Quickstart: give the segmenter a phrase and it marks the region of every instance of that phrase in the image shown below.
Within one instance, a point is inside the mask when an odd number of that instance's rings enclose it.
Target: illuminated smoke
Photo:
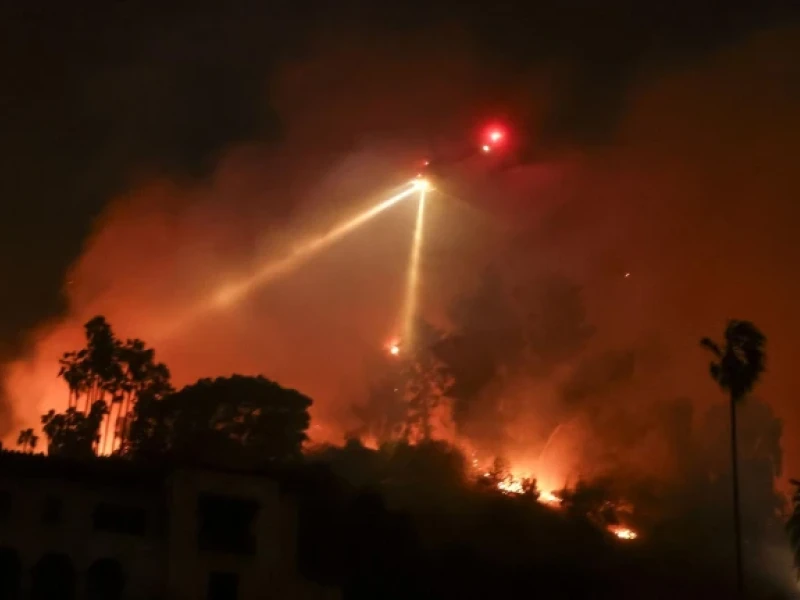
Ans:
[[[221,286],[210,301],[202,303],[189,314],[186,319],[177,323],[171,333],[173,333],[211,310],[233,306],[254,289],[263,286],[288,273],[372,219],[420,189],[420,204],[422,205],[425,189],[416,182],[409,187],[345,222],[326,233],[299,243],[288,256],[268,263],[253,274],[238,281]]]
[[[420,290],[420,261],[422,244],[427,185],[419,188],[419,196],[416,220],[413,237],[412,249],[408,267],[405,301],[403,319],[404,343],[409,347],[413,346],[414,321],[417,315]]]

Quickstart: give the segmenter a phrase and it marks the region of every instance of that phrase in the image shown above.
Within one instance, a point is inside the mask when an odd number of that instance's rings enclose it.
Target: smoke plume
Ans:
[[[516,282],[536,282],[534,275],[552,273],[579,285],[593,335],[545,376],[526,373],[493,382],[484,394],[513,406],[515,418],[502,420],[503,452],[522,462],[539,457],[554,429],[562,428],[547,451],[570,459],[552,478],[564,479],[599,455],[584,448],[604,448],[599,462],[644,454],[633,450],[654,444],[640,428],[655,405],[689,396],[702,406],[722,400],[709,378],[698,338],[720,332],[727,317],[751,318],[768,334],[769,372],[760,393],[787,423],[785,445],[789,457],[798,454],[792,423],[800,422],[790,399],[793,341],[800,326],[793,312],[800,292],[791,272],[799,254],[794,242],[798,185],[793,171],[794,132],[798,130],[796,73],[789,57],[797,52],[796,29],[768,31],[703,55],[702,61],[640,77],[611,78],[616,108],[596,107],[614,126],[602,145],[578,144],[557,125],[592,112],[579,103],[582,60],[547,51],[520,79],[477,50],[467,26],[411,33],[401,30],[380,37],[353,34],[347,43],[319,36],[289,58],[263,65],[235,95],[248,97],[254,122],[234,123],[223,133],[212,135],[213,115],[236,112],[221,101],[179,131],[202,137],[197,146],[210,148],[187,169],[112,153],[94,158],[93,170],[130,158],[131,169],[112,190],[63,283],[67,310],[30,333],[24,354],[5,367],[4,391],[13,413],[2,418],[6,442],[48,408],[65,406],[67,393],[56,377],[59,354],[81,345],[81,324],[96,314],[104,314],[120,335],[144,338],[173,370],[177,384],[232,372],[261,373],[314,397],[312,439],[336,440],[353,427],[351,407],[366,396],[365,364],[395,331],[414,216],[411,203],[399,204],[331,249],[232,306],[206,313],[173,335],[170,327],[226,282],[246,275],[299,242],[359,212],[414,175],[414,165],[433,149],[445,153],[470,141],[473,129],[498,110],[525,137],[524,161],[498,172],[466,167],[457,173],[449,196],[433,194],[423,255],[422,306],[427,318],[447,329],[454,302],[475,287],[485,265],[500,262]],[[127,120],[129,148],[140,149],[146,134]],[[147,61],[118,76],[140,83]],[[201,74],[214,99],[226,82]],[[129,98],[125,114],[135,115],[139,105]],[[788,472],[800,468],[787,457]],[[206,86],[191,86],[200,97]]]

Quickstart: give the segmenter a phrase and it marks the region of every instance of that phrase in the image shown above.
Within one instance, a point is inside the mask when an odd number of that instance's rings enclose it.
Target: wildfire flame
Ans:
[[[499,482],[496,487],[501,491],[505,493],[512,494],[523,494],[524,490],[521,481],[513,479],[508,480]]]
[[[608,530],[613,534],[620,540],[634,540],[638,538],[638,534],[633,530],[627,527],[623,526],[609,526]]]
[[[487,469],[483,461],[478,459],[473,451],[473,457],[471,461],[472,468],[476,478],[492,482],[494,487],[503,494],[522,496],[531,491],[532,485],[535,485],[536,480],[527,475],[505,471],[505,476],[500,475],[494,470]],[[598,526],[604,528],[618,539],[622,541],[636,540],[640,535],[628,526],[620,525],[608,525],[596,520],[595,522]],[[538,502],[554,510],[561,509],[565,500],[555,491],[543,491],[538,492]],[[614,503],[615,513],[621,510],[629,512],[633,509],[629,505]]]
[[[544,504],[553,505],[561,505],[562,499],[551,492],[542,491],[539,497],[539,501]]]
[[[529,488],[528,484],[531,480],[510,475],[505,478],[495,483],[496,488],[504,494],[511,495],[524,495]],[[609,525],[605,528],[618,539],[624,541],[628,541],[635,540],[639,537],[637,532],[629,527],[621,525]],[[558,509],[562,507],[563,499],[551,491],[540,491],[538,497],[538,502],[554,509]],[[491,473],[487,471],[482,471],[480,477],[487,479],[493,477]],[[474,458],[472,462],[473,468],[478,469],[479,461]]]
[[[496,488],[503,493],[509,495],[524,495],[530,488],[529,484],[532,480],[528,478],[511,475],[496,483]],[[562,499],[550,491],[539,491],[538,501],[543,504],[553,507],[558,507],[562,504]],[[485,471],[481,473],[481,477],[488,479],[493,475],[489,472]],[[473,459],[472,463],[474,468],[478,468],[479,464],[478,460]]]

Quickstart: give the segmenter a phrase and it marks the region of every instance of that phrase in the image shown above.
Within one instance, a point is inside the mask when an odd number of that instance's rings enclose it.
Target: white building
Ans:
[[[260,475],[192,469],[142,468],[122,460],[102,459],[85,462],[71,462],[38,456],[0,453],[0,600],[100,600],[177,600],[338,599],[339,593],[302,580],[296,569],[295,512],[289,499],[280,493],[277,483]]]

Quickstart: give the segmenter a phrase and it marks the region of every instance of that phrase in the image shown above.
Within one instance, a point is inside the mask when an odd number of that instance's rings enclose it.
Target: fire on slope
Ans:
[[[492,472],[478,468],[478,460],[472,459],[473,468],[477,470],[479,479],[493,485],[501,492],[507,495],[524,495],[534,493],[538,502],[555,510],[561,509],[564,504],[565,494],[569,490],[537,491],[536,480],[528,476],[518,476],[512,473],[499,476],[497,472]],[[627,525],[602,523],[599,519],[593,518],[595,522],[621,541],[629,541],[636,540],[639,536],[637,532]],[[607,502],[605,508],[611,508],[613,512],[615,507]]]

